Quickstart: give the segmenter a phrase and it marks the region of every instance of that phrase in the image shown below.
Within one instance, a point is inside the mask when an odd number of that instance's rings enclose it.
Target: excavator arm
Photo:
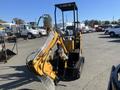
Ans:
[[[41,76],[45,75],[48,76],[54,80],[58,77],[57,76],[55,72],[54,70],[53,72],[53,67],[49,61],[50,59],[50,54],[52,50],[55,45],[59,45],[63,48],[64,52],[64,53],[68,53],[67,52],[66,46],[65,48],[62,38],[63,37],[60,37],[58,33],[55,31],[51,31],[49,36],[46,42],[42,48],[37,51],[37,55],[36,53],[35,55],[31,62],[32,65],[29,66],[32,66],[33,69],[31,69],[35,71],[33,72],[37,72],[35,73]]]

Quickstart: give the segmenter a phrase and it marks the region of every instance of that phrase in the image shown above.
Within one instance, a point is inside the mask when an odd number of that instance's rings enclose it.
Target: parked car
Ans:
[[[7,36],[7,33],[5,31],[5,27],[4,26],[0,24],[0,37],[3,36]]]
[[[35,28],[34,28],[29,25],[20,25],[20,35],[23,37],[27,37],[28,39],[35,38],[40,36],[39,33],[39,31]]]
[[[107,35],[109,35],[109,28],[110,30],[113,26],[114,29],[115,26],[119,26],[117,25],[110,25],[106,28],[105,29],[104,34]]]
[[[38,29],[40,36],[46,36],[47,34],[47,30],[46,29],[42,27],[38,27]]]
[[[74,26],[66,26],[66,30],[65,31],[68,36],[74,35],[73,34],[73,32]]]
[[[109,29],[113,28],[111,27],[109,27],[105,29],[104,33],[105,35],[109,35]]]
[[[82,34],[90,33],[89,32],[89,30],[84,28],[82,28],[81,32],[82,30]]]
[[[101,25],[97,27],[96,26],[96,31],[99,32],[103,32],[108,28],[112,26],[110,25]]]
[[[19,31],[18,27],[17,29],[18,25],[11,23],[3,23],[1,24],[4,28],[6,29],[4,29],[8,36],[16,35],[14,36],[19,37],[20,36]]]
[[[5,30],[0,29],[0,43],[3,41],[1,38],[6,37],[8,36],[6,32],[5,31]]]
[[[83,26],[81,30],[82,34],[95,32],[95,29],[89,26],[85,26],[84,28]]]
[[[89,27],[89,32],[95,32],[95,28]]]
[[[57,29],[57,33],[58,32],[62,35],[71,36],[75,33],[73,32],[75,31],[78,32],[83,31],[78,27],[79,28],[75,27],[75,30],[74,29],[74,25],[66,25],[66,27],[65,25],[63,30],[63,27],[61,27]]]
[[[107,32],[111,37],[120,36],[120,26],[118,25],[116,26],[111,27],[113,28],[108,28],[108,30],[106,30],[106,34]]]
[[[0,37],[2,37],[7,36],[7,32],[6,34],[5,30],[0,30]]]

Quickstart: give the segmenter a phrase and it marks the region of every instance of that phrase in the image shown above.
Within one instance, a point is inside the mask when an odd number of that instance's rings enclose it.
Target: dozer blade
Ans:
[[[54,82],[50,77],[46,76],[38,76],[37,75],[38,79],[40,79],[40,80],[45,88],[47,89],[45,90],[55,90],[55,86]]]

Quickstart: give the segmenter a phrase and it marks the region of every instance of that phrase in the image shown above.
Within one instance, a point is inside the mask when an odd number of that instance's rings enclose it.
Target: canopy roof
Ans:
[[[60,9],[60,10],[65,11],[77,10],[78,9],[76,3],[75,2],[72,2],[68,3],[57,4],[54,6]]]

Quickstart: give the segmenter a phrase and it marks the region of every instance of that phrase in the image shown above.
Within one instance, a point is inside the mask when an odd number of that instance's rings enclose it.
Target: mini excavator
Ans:
[[[78,24],[77,26],[75,22],[78,22],[78,9],[75,3],[76,2],[71,2],[69,3],[56,4],[55,7],[55,29],[51,29],[48,37],[44,45],[40,48],[34,51],[28,56],[26,60],[26,64],[29,70],[33,72],[36,75],[40,77],[45,76],[43,77],[48,77],[54,81],[55,85],[57,85],[58,81],[70,81],[74,80],[79,79],[81,74],[84,62],[84,58],[82,55],[82,37],[81,33],[78,29]],[[57,8],[61,10],[62,12],[62,16],[64,17],[64,12],[67,11],[73,11],[74,19],[73,31],[73,35],[70,35],[70,36],[67,34],[62,35],[58,32],[57,27],[57,23],[56,12]],[[63,29],[64,27],[64,18],[63,19]],[[75,20],[75,16],[77,16],[77,21]]]

